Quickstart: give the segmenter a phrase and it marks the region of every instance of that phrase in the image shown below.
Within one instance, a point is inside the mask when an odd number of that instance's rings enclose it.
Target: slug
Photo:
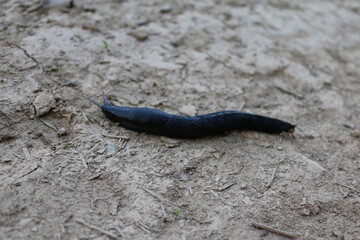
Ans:
[[[296,126],[284,121],[259,115],[251,114],[239,111],[222,111],[203,115],[193,116],[182,116],[170,114],[157,109],[147,108],[122,107],[111,105],[108,101],[103,90],[103,105],[89,98],[86,98],[94,104],[99,107],[106,117],[112,121],[119,123],[120,126],[133,131],[146,133],[156,135],[166,136],[172,138],[198,138],[215,135],[234,130],[248,130],[262,132],[272,134],[276,134],[284,132],[292,132]]]

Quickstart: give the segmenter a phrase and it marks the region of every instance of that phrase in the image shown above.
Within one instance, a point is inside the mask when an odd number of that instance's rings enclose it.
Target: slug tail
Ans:
[[[89,101],[95,105],[100,108],[102,108],[103,104],[100,103],[86,96],[80,92],[80,94],[81,96]]]
[[[96,105],[97,107],[102,108],[103,104],[101,104],[98,102],[90,98],[86,97],[84,97],[92,103]]]
[[[107,99],[106,96],[104,89],[102,89],[102,98],[105,106],[106,105],[111,105]]]

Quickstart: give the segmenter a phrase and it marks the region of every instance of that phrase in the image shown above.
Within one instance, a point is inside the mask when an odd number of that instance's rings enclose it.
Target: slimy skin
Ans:
[[[133,131],[146,133],[156,135],[166,136],[172,138],[199,138],[223,133],[234,130],[248,130],[262,132],[272,134],[278,134],[284,132],[292,132],[296,126],[287,122],[280,120],[259,115],[251,114],[239,111],[222,111],[203,115],[193,116],[182,116],[170,114],[157,109],[147,108],[121,107],[112,105],[108,102],[103,92],[103,105],[89,98],[89,100],[100,108],[106,117],[112,121],[119,123],[120,126]]]

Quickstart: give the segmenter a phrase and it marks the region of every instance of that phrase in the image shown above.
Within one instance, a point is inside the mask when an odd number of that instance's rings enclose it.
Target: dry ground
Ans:
[[[360,239],[360,25],[360,4],[359,0],[299,1],[238,1],[234,0],[174,1],[151,0],[137,1],[75,1],[75,9],[34,10],[37,1],[0,0],[0,239],[285,239],[285,237],[255,228],[250,223],[258,222],[296,234],[302,239]],[[177,140],[136,133],[122,128],[107,120],[96,107],[81,97],[81,92],[100,101],[101,87],[106,90],[112,103],[117,105],[155,107],[171,113],[193,115],[228,109],[236,109],[275,117],[297,124],[293,138],[249,132],[234,132],[225,135],[195,140]],[[268,184],[273,172],[274,180]]]

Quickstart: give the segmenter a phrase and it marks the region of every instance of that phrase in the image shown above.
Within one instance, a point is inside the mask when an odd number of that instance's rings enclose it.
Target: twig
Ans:
[[[35,171],[39,168],[39,166],[37,163],[34,167],[27,172],[21,175],[18,179],[19,179],[25,176],[30,174]]]
[[[0,142],[6,141],[9,140],[16,138],[16,136],[10,134],[4,133],[6,134],[0,134]]]
[[[278,85],[275,86],[275,87],[282,92],[283,92],[290,95],[294,96],[300,99],[304,99],[304,95],[303,97],[302,95],[287,89],[282,86]]]
[[[267,182],[266,186],[268,189],[271,185],[275,177],[276,171],[277,171],[277,167],[274,168],[276,169],[274,169],[272,174],[269,180],[268,179],[268,184]]]
[[[91,229],[93,229],[104,234],[113,239],[120,239],[117,236],[108,231],[95,226],[89,224],[81,220],[78,219],[75,221]]]
[[[29,58],[33,60],[37,65],[39,64],[37,60],[27,52],[27,50],[16,44],[15,45],[18,49],[22,50],[25,55]]]
[[[223,186],[216,188],[218,189],[214,189],[212,190],[223,191],[231,187],[237,183],[232,182],[234,183],[232,183],[224,184]]]
[[[161,209],[163,213],[163,217],[164,219],[168,216],[167,215],[163,206],[164,205],[160,205]]]
[[[212,194],[213,194],[213,196],[219,199],[223,204],[233,207],[240,207],[240,205],[234,204],[227,201],[223,198],[224,197],[219,196],[219,194],[213,190],[208,191]]]
[[[20,155],[14,152],[13,153],[14,155],[20,159],[24,159],[25,158]]]
[[[38,10],[42,8],[42,4],[40,4],[42,3],[38,4],[35,6],[31,8],[26,12],[29,13],[30,13]]]
[[[147,230],[148,233],[153,232],[157,232],[151,229],[149,229],[151,228],[142,222],[140,221],[138,222],[136,222],[136,224],[137,226],[142,228],[143,230]]]
[[[168,203],[168,204],[173,206],[177,206],[176,204],[171,202],[167,200],[161,196],[152,191],[149,190],[143,187],[139,187],[148,193],[162,202]]]
[[[126,238],[125,237],[124,233],[123,233],[121,228],[118,226],[116,226],[115,229],[122,238]]]
[[[189,186],[189,192],[191,196],[193,193],[191,186]]]
[[[349,194],[349,193],[343,190],[341,186],[339,186],[339,189],[341,193],[344,197],[344,198],[348,196]]]
[[[127,141],[126,140],[122,140],[122,142],[120,148],[120,149],[124,149],[126,147],[127,143]]]
[[[136,222],[135,225],[146,232],[146,233],[150,234],[151,233],[150,230],[149,230],[142,225],[138,222]]]
[[[103,173],[98,173],[88,178],[89,181],[99,178],[101,176],[102,176]]]
[[[85,168],[88,168],[88,164],[82,153],[78,152],[83,165],[84,165]]]
[[[241,166],[237,168],[237,170],[226,172],[223,174],[228,175],[236,175],[240,173],[243,168],[243,166]]]
[[[300,157],[298,158],[302,158],[299,160],[303,160],[310,164],[311,164],[317,168],[317,169],[321,171],[326,172],[327,170],[318,163],[315,161],[309,158],[302,154],[298,155]]]
[[[22,149],[24,154],[27,161],[30,162],[32,160],[31,157],[31,156],[27,148],[25,147]]]
[[[85,122],[91,122],[88,118],[86,114],[83,112],[82,111],[82,115],[85,120]]]
[[[357,189],[353,187],[349,186],[339,183],[337,183],[338,185],[352,190],[358,193],[360,193],[360,190]]]
[[[298,236],[292,233],[287,232],[270,227],[266,225],[255,222],[253,222],[252,225],[258,228],[263,229],[276,234],[291,238],[297,238]]]
[[[37,60],[37,59],[29,54],[26,49],[23,48],[17,44],[15,44],[16,47],[22,51],[23,51],[23,53],[35,63],[35,66],[38,66],[41,71],[43,71],[43,67],[42,66]]]
[[[38,164],[34,164],[36,165],[27,172],[23,174],[19,177],[15,179],[13,179],[15,180],[11,183],[10,188],[12,188],[12,186],[14,183],[27,175],[28,175],[35,171],[39,168],[39,165]],[[25,153],[25,150],[24,149],[27,149],[25,148],[23,148],[23,149]]]
[[[129,140],[129,137],[125,136],[110,135],[106,134],[102,134],[102,136],[111,138],[118,139]]]
[[[56,132],[59,130],[56,128],[56,127],[49,123],[41,119],[38,120],[40,121],[46,126],[52,129]]]

